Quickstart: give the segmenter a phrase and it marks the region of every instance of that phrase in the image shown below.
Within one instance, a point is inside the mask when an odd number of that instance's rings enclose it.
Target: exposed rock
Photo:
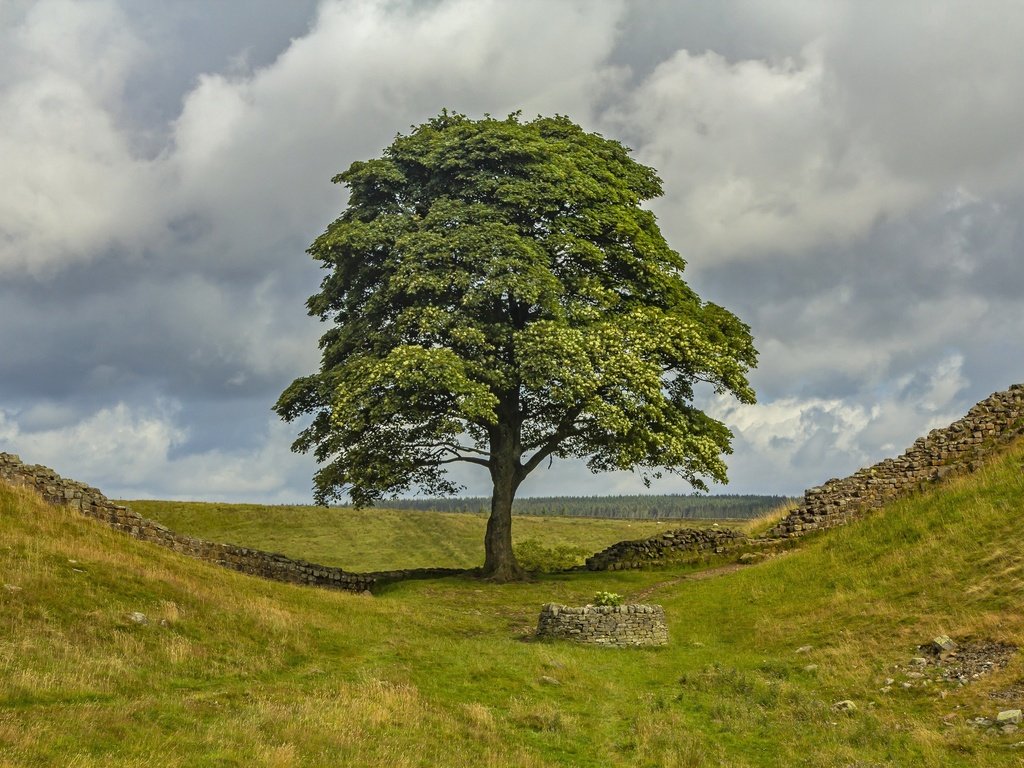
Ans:
[[[797,654],[807,654],[813,650],[813,646],[809,645],[805,645],[796,649],[795,652]]]
[[[543,684],[553,686],[560,686],[561,682],[555,678],[550,676],[540,676],[539,680]]]
[[[128,617],[130,621],[136,624],[143,625],[148,624],[149,620],[147,616],[140,612],[132,612]]]
[[[957,644],[949,637],[945,635],[934,637],[928,649],[941,658],[948,655],[956,650]]]
[[[842,711],[849,712],[856,711],[858,708],[854,701],[848,699],[835,702],[832,706],[833,711]]]
[[[996,719],[996,724],[1001,725],[1005,725],[1012,724],[1016,725],[1021,723],[1022,717],[1022,709],[1011,709],[998,712]]]

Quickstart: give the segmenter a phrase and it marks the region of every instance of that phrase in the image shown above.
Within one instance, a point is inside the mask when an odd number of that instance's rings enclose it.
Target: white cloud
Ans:
[[[849,398],[785,397],[761,404],[743,405],[720,395],[712,398],[705,409],[732,429],[736,438],[736,454],[730,462],[730,476],[744,487],[767,493],[788,493],[823,482],[829,475],[843,476],[886,457],[900,454],[919,436],[936,427],[945,426],[963,415],[967,408],[958,398],[968,384],[963,371],[964,357],[955,354],[935,362],[930,371],[917,375],[909,375]]]
[[[242,450],[219,449],[187,453],[177,452],[188,440],[188,430],[179,425],[182,408],[178,403],[162,402],[153,407],[133,407],[123,403],[91,413],[73,423],[31,430],[21,427],[21,415],[0,412],[0,450],[18,453],[25,462],[47,465],[67,477],[95,485],[110,497],[223,500],[261,500],[268,503],[308,501],[308,492],[296,490],[308,486],[312,462],[289,452],[290,429],[276,419],[269,419],[261,441],[253,448]]]
[[[1,35],[8,70],[0,82],[0,163],[4,170],[4,182],[0,187],[0,272],[27,271],[42,276],[69,263],[87,261],[106,248],[137,246],[158,227],[162,207],[159,200],[159,174],[153,164],[134,156],[130,137],[117,122],[117,104],[125,77],[144,54],[114,2],[75,3],[68,0],[45,0],[30,7],[19,25]]]
[[[379,2],[326,2],[309,34],[293,42],[272,65],[245,77],[205,74],[186,98],[175,128],[171,163],[180,184],[181,208],[214,221],[214,231],[200,243],[202,248],[216,247],[222,260],[251,258],[252,251],[298,236],[304,245],[339,212],[339,191],[328,180],[354,160],[377,155],[396,133],[439,112],[443,106],[477,115],[489,110],[500,115],[522,108],[526,112],[569,112],[582,117],[589,113],[591,101],[617,73],[600,62],[611,46],[621,4],[472,2],[452,0],[418,10]]]
[[[786,259],[823,242],[846,241],[864,234],[881,214],[901,211],[922,198],[922,188],[889,172],[873,147],[850,134],[847,117],[819,45],[811,44],[798,56],[777,61],[751,60],[732,62],[713,52],[695,54],[682,50],[663,63],[605,117],[618,133],[636,136],[638,158],[657,168],[666,182],[666,196],[653,205],[665,230],[699,269],[701,261],[751,258],[768,250]]]

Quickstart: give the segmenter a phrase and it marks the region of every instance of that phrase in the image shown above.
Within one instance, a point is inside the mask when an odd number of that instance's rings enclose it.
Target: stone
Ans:
[[[807,654],[813,650],[813,646],[809,645],[805,645],[796,649],[795,652],[797,654]]]
[[[1022,717],[1022,709],[1001,710],[996,717],[996,722],[998,725],[1017,724],[1021,723]]]
[[[854,701],[848,699],[835,702],[832,706],[833,711],[842,711],[849,712],[856,711],[858,708]]]
[[[941,635],[936,637],[931,641],[930,648],[933,652],[941,657],[946,656],[955,651],[957,644],[949,637],[945,635]]]
[[[140,612],[132,612],[128,617],[130,621],[136,624],[143,625],[148,624],[149,620],[147,616]]]
[[[544,675],[539,678],[540,682],[545,685],[556,686],[560,686],[561,682],[553,677]]]
[[[928,666],[928,660],[923,657],[915,657],[910,660],[910,666]]]

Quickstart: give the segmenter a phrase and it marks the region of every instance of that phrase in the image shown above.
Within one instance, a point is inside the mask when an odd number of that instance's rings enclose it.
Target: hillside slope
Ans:
[[[359,572],[405,568],[453,567],[470,568],[481,566],[486,515],[480,514],[370,508],[362,509],[143,500],[124,501],[135,511],[176,531],[218,542],[230,542]],[[515,545],[544,542],[544,547],[567,547],[574,551],[579,563],[595,552],[625,538],[642,538],[680,527],[679,520],[644,521],[531,517],[516,517],[513,532]],[[696,521],[697,526],[712,526],[716,521]],[[736,526],[737,521],[720,521],[719,526]]]
[[[882,765],[986,766],[1022,764],[1024,735],[970,726],[972,719],[1024,704],[1024,668],[1019,653],[1005,651],[992,670],[965,685],[934,680],[952,667],[907,667],[919,644],[946,633],[968,650],[1024,645],[1024,557],[1018,544],[1024,536],[1024,447],[1019,443],[982,471],[884,509],[856,524],[807,541],[800,550],[717,578],[694,579],[688,570],[570,574],[499,587],[464,577],[394,585],[375,598],[267,582],[222,570],[131,539],[0,483],[0,765],[153,766],[327,766]],[[527,642],[542,602],[586,603],[598,589],[640,596],[666,607],[672,643],[664,649],[618,651],[559,643]],[[849,698],[857,708],[838,712],[832,704]]]

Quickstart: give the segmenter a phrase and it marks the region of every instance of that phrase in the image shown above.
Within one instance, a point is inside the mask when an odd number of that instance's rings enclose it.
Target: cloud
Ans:
[[[75,3],[68,0],[46,0],[30,6],[17,26],[5,30],[1,39],[5,52],[5,74],[0,77],[0,160],[6,178],[0,189],[0,274],[26,271],[42,277],[67,264],[88,261],[106,249],[139,247],[160,225],[160,174],[153,164],[137,157],[132,150],[131,139],[118,124],[117,107],[121,87],[129,71],[145,54],[114,2]]]
[[[707,405],[708,412],[728,425],[736,433],[735,456],[730,463],[730,476],[746,488],[763,489],[751,492],[788,493],[820,483],[830,476],[844,476],[885,457],[900,454],[920,435],[958,419],[967,411],[960,397],[969,383],[963,372],[963,357],[954,354],[938,362],[930,371],[901,377],[857,398],[779,398],[765,404],[743,405],[716,395]]]
[[[217,249],[220,266],[303,246],[339,212],[341,191],[331,186],[328,179],[355,160],[377,155],[395,133],[438,113],[443,106],[478,115],[488,111],[501,115],[522,108],[528,113],[562,111],[587,115],[592,95],[617,75],[600,61],[611,45],[621,4],[471,2],[455,0],[417,9],[378,2],[324,2],[309,34],[293,41],[274,63],[247,76],[204,74],[187,96],[175,125],[171,158],[184,211],[211,227],[196,247]],[[563,36],[569,28],[576,32],[570,41]],[[536,23],[542,9],[546,23]]]
[[[64,476],[94,484],[111,498],[149,498],[223,500],[234,501],[257,500],[269,503],[302,502],[309,494],[294,489],[310,485],[311,462],[288,452],[286,429],[278,420],[268,417],[260,431],[258,444],[248,450],[212,449],[175,456],[175,449],[187,441],[188,431],[180,425],[181,403],[161,401],[151,406],[135,407],[122,403],[99,410],[69,424],[62,417],[56,425],[39,424],[40,409],[24,414],[8,414],[0,409],[0,450],[19,453],[25,462],[49,465]]]
[[[0,436],[28,458],[113,488],[156,494],[308,498],[311,461],[288,454],[293,426],[268,423],[268,408],[291,379],[316,368],[319,325],[306,317],[303,303],[321,276],[302,251],[344,207],[344,192],[328,180],[354,160],[376,156],[398,132],[448,107],[474,115],[560,112],[629,145],[665,179],[666,196],[654,204],[667,239],[691,262],[687,277],[702,296],[728,307],[752,325],[762,359],[753,380],[763,402],[749,411],[710,403],[738,432],[729,490],[792,492],[905,445],[935,420],[957,417],[973,401],[1024,376],[1024,224],[1024,102],[1015,96],[1024,89],[1024,11],[1007,3],[972,9],[941,0],[924,11],[855,1],[820,5],[784,0],[772,5],[730,0],[712,6],[666,2],[401,2],[337,0],[242,7],[228,2],[206,9],[97,0],[43,0],[0,4],[0,166],[0,327],[6,329],[0,361]],[[580,465],[559,461],[523,486],[527,494],[642,490],[628,472],[593,477]],[[486,472],[467,476],[472,492],[487,492]],[[111,445],[92,442],[101,433],[116,435]],[[667,480],[654,490],[688,490]]]
[[[712,51],[696,54],[680,49],[603,116],[618,134],[633,138],[639,159],[657,168],[666,181],[666,195],[653,206],[667,231],[697,266],[726,259],[750,260],[770,251],[776,259],[796,258],[822,242],[847,242],[866,233],[881,215],[902,212],[922,198],[922,187],[891,172],[881,160],[875,147],[850,134],[847,115],[820,44],[808,44],[798,55],[776,61],[752,60],[731,61]]]

